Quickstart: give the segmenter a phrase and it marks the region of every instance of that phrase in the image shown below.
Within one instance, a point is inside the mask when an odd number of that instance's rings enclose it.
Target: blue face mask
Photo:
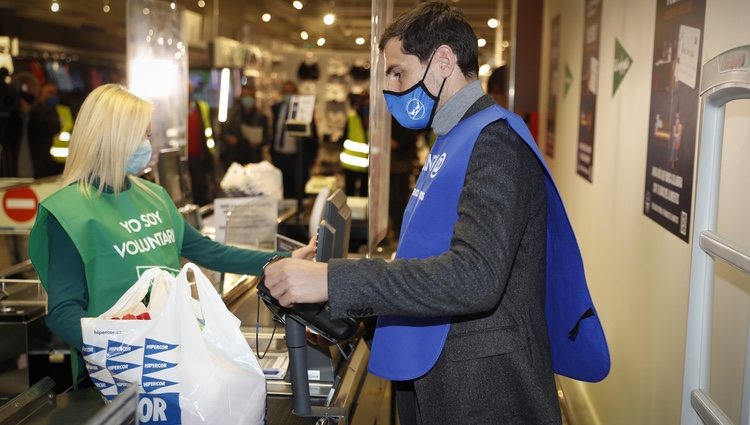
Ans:
[[[403,127],[414,130],[419,130],[428,128],[431,124],[433,118],[436,111],[436,107],[446,79],[442,82],[438,95],[434,96],[429,92],[424,82],[426,76],[433,56],[431,56],[424,74],[421,80],[410,88],[402,92],[398,92],[383,90],[388,110],[393,116]]]
[[[126,170],[127,174],[136,174],[145,168],[148,164],[152,155],[152,147],[149,140],[145,139],[131,156],[126,165]]]
[[[255,102],[255,99],[251,97],[240,97],[240,102],[245,108],[249,109],[253,107]]]

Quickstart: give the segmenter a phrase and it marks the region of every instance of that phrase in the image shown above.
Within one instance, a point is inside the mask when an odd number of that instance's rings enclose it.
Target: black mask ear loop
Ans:
[[[429,70],[429,66],[430,66],[435,53],[436,53],[436,50],[434,50],[431,55],[428,61],[428,64],[426,69],[421,80],[422,81],[424,81]]]
[[[445,77],[441,85],[438,93],[435,99],[435,106],[432,111],[431,115],[426,128],[430,128],[437,109],[437,103],[438,103],[443,89],[447,79],[447,77]],[[424,81],[429,70],[429,66],[430,66],[436,50],[434,50],[429,59],[427,67],[421,81],[424,88],[428,95],[430,95],[429,91],[424,83]]]
[[[447,76],[443,81],[441,85],[435,101],[435,106],[432,110],[431,116],[429,121],[426,128],[430,128],[435,115],[436,115],[437,107],[440,97],[441,94],[447,79]]]

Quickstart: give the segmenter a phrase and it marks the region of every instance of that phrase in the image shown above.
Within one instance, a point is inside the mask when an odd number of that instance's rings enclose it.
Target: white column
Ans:
[[[127,74],[128,88],[136,94],[152,102],[155,108],[152,120],[152,134],[151,138],[155,151],[169,147],[178,147],[186,155],[187,88],[188,74],[187,46],[182,37],[181,30],[181,10],[175,3],[155,0],[128,0],[126,11],[127,43]]]

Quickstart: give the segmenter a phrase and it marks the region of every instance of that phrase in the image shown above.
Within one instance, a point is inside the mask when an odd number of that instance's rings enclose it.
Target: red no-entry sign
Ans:
[[[38,200],[35,192],[28,187],[11,188],[5,192],[3,196],[2,204],[5,214],[12,220],[19,222],[25,222],[34,218],[36,214],[38,204]]]

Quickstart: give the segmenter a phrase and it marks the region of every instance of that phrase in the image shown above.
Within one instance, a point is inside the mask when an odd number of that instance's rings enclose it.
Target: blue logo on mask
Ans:
[[[418,99],[411,99],[407,104],[406,108],[408,116],[413,120],[419,120],[423,118],[425,114],[425,107],[423,103]]]

